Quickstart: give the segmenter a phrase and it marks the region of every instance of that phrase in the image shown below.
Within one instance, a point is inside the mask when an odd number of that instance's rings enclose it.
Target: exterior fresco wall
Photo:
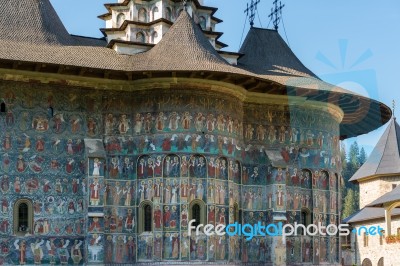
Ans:
[[[263,156],[250,154],[245,157],[244,165],[249,164],[260,169],[263,176],[261,185],[265,185],[266,197],[266,206],[262,207],[267,211],[266,222],[270,223],[280,221],[284,223],[304,223],[301,218],[301,211],[306,210],[312,216],[310,221],[317,225],[319,221],[324,226],[331,223],[338,224],[338,183],[340,164],[339,149],[338,124],[330,114],[317,109],[294,106],[285,107],[279,104],[267,106],[248,104],[245,109],[245,119],[245,138],[246,144],[255,146],[259,152],[266,149],[270,159],[264,162],[256,161]],[[339,259],[338,255],[339,239],[334,237],[319,237],[298,236],[294,237],[287,237],[284,244],[279,237],[265,240],[270,251],[265,261],[278,265],[297,263],[337,263]],[[242,194],[248,186],[247,182],[242,182]],[[251,219],[245,219],[244,223],[252,223]],[[245,242],[245,246],[251,247],[251,243]],[[244,206],[244,213],[248,212]],[[254,258],[251,262],[257,262]],[[282,214],[286,217],[281,219]]]
[[[274,104],[249,104],[231,96],[194,87],[163,89],[127,93],[10,82],[0,82],[0,96],[7,106],[7,112],[0,115],[1,161],[0,171],[2,207],[0,232],[4,247],[0,257],[3,264],[83,264],[86,259],[89,264],[107,263],[164,262],[261,262],[277,264],[308,262],[338,262],[338,239],[322,237],[290,237],[283,242],[279,237],[256,237],[250,242],[241,237],[225,237],[188,236],[187,227],[191,215],[190,206],[196,202],[204,204],[203,218],[207,223],[218,224],[234,223],[236,216],[243,223],[301,222],[301,208],[309,210],[313,223],[338,223],[338,214],[339,124],[326,110]],[[19,198],[26,198],[33,203],[34,217],[32,232],[24,236],[13,233],[13,205]],[[84,139],[102,139],[106,157],[85,155]],[[152,232],[142,232],[142,207],[148,203],[152,208]],[[235,204],[239,210],[239,215],[235,214]]]

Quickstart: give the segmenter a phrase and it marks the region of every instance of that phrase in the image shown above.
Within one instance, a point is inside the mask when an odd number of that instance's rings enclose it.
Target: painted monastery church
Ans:
[[[251,27],[239,52],[226,52],[216,25],[222,22],[216,15],[217,9],[194,0],[183,6],[180,0],[127,0],[105,5],[107,12],[99,17],[105,21],[104,38],[98,39],[69,34],[48,0],[0,1],[0,264],[5,265],[168,265],[224,264],[231,265],[337,265],[341,262],[339,237],[316,236],[270,237],[255,236],[251,241],[241,236],[223,236],[189,235],[188,222],[195,219],[195,224],[262,223],[266,225],[280,223],[327,224],[340,222],[340,140],[367,133],[381,126],[391,119],[393,113],[386,105],[324,82],[301,63],[276,30]]]

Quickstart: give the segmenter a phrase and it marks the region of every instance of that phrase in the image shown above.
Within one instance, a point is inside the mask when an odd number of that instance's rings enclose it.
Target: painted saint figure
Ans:
[[[83,242],[81,241],[75,240],[75,241],[72,247],[71,248],[71,257],[74,262],[74,265],[79,265],[79,264],[82,259],[82,255],[80,247],[81,246]]]
[[[121,115],[120,122],[118,126],[118,127],[120,134],[126,134],[128,132],[129,128],[129,120],[128,120],[126,115]]]
[[[95,177],[92,184],[88,187],[90,187],[90,201],[91,205],[96,206],[98,206],[100,202],[100,191],[101,187],[99,183],[98,184],[98,179],[99,178]]]
[[[98,176],[100,175],[100,171],[101,163],[99,159],[97,158],[95,158],[93,164],[93,169],[92,176]]]

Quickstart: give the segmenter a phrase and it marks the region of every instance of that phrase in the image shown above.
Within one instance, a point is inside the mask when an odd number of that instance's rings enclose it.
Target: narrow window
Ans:
[[[380,241],[380,245],[383,245],[383,243],[385,235],[385,231],[383,230],[381,230]]]
[[[158,7],[154,7],[152,13],[153,18],[152,16],[153,21],[156,20],[156,16],[159,11]]]
[[[121,14],[118,14],[117,19],[117,28],[121,27],[121,26],[125,20],[125,15],[123,13],[119,13]]]
[[[308,225],[307,212],[303,210],[301,213],[301,224],[305,226],[306,228]],[[304,233],[304,232],[303,228],[301,228],[299,233],[301,234],[299,235],[303,235]]]
[[[363,237],[364,247],[368,247],[368,234],[365,232],[364,231]]]
[[[200,208],[199,204],[194,204],[192,208],[192,219],[193,219],[196,221],[192,224],[197,227],[201,222],[201,206]]]
[[[305,226],[309,225],[307,223],[307,213],[304,211],[302,211],[301,214],[301,223]]]
[[[300,224],[305,226],[304,227],[306,228],[312,223],[311,218],[311,213],[308,209],[304,208],[301,210],[300,217]],[[305,234],[304,229],[305,228],[299,227],[298,234],[303,235]]]
[[[26,203],[22,203],[19,205],[18,212],[18,231],[21,232],[26,232],[28,228],[28,206]]]
[[[190,203],[189,208],[189,213],[190,221],[194,220],[195,221],[191,224],[194,226],[199,226],[197,225],[201,224],[205,225],[207,223],[206,206],[204,202],[200,200],[194,200]],[[208,216],[208,219],[210,219],[210,216]]]
[[[149,205],[145,205],[144,208],[144,231],[147,232],[151,232],[152,230],[152,207]]]
[[[199,19],[199,23],[200,27],[204,30],[206,29],[206,21],[205,17],[201,16]]]
[[[155,31],[152,35],[152,43],[155,44],[156,44],[156,41],[158,37],[158,33],[156,32]]]
[[[147,11],[143,8],[141,8],[138,13],[138,18],[140,22],[147,22]]]
[[[31,234],[32,233],[33,223],[33,211],[32,204],[29,200],[25,199],[20,199],[15,203],[13,212],[14,214],[13,228],[14,234],[19,235]]]
[[[136,35],[136,41],[139,42],[144,43],[145,41],[145,36],[142,32],[138,32]]]
[[[48,113],[48,117],[51,118],[54,116],[54,111],[53,107],[50,107],[47,109]]]
[[[0,111],[1,113],[5,113],[6,111],[6,105],[3,101],[0,105]]]
[[[239,220],[238,221],[239,217],[239,210],[238,205],[236,202],[234,205],[233,212],[234,222],[238,222]]]
[[[172,12],[170,8],[168,6],[165,10],[165,18],[170,21],[172,21]]]

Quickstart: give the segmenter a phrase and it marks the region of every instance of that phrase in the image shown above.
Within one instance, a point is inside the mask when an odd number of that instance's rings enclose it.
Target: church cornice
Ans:
[[[125,0],[124,2],[120,3],[108,3],[104,4],[104,5],[108,11],[109,12],[98,16],[98,18],[105,20],[111,16],[112,16],[112,11],[114,7],[127,7],[132,0]],[[203,10],[210,11],[211,20],[212,20],[218,24],[223,22],[223,20],[216,17],[214,15],[218,10],[218,8],[208,6],[204,6],[199,3],[198,0],[194,0],[193,2],[197,10]],[[179,3],[182,1],[180,0],[170,0],[175,3]],[[142,0],[148,2],[152,0]]]
[[[377,174],[364,177],[360,178],[351,182],[355,183],[359,183],[360,184],[375,180],[382,180],[386,178],[393,177],[400,177],[400,173],[390,173],[386,174]]]
[[[107,48],[112,48],[117,44],[123,44],[127,45],[132,46],[146,47],[146,48],[150,49],[155,46],[154,44],[138,42],[129,41],[114,39],[108,43]]]
[[[149,22],[141,22],[129,20],[125,20],[119,28],[101,28],[100,30],[104,35],[106,31],[107,32],[124,31],[125,31],[129,24],[130,25],[136,25],[145,27],[149,27],[154,25],[157,24],[164,23],[170,25],[170,26],[174,24],[170,21],[166,19],[162,18]]]

